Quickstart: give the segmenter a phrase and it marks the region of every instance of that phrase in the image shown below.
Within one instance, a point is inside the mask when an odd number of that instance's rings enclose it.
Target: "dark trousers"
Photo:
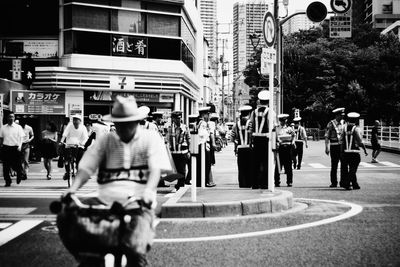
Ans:
[[[261,188],[264,189],[268,189],[268,143],[269,139],[265,137],[254,136],[253,142],[254,146],[253,151],[254,161],[254,172],[252,186],[253,189]]]
[[[254,169],[253,164],[253,152],[252,148],[248,147],[238,147],[237,150],[237,155],[238,173],[238,177],[239,187],[242,188],[250,188],[252,185],[253,173]]]
[[[176,154],[172,153],[172,157],[177,171],[177,173],[182,174],[182,178],[179,178],[178,181],[177,186],[180,187],[184,186],[185,182],[186,166],[187,166],[188,158],[188,154]]]
[[[207,184],[211,182],[210,180],[211,164],[211,151],[207,151],[205,148],[205,183]],[[198,188],[199,187],[201,186],[201,156],[204,151],[202,151],[201,146],[200,144],[199,146],[199,153],[197,157],[197,178],[196,176],[197,184],[196,182]]]
[[[281,145],[279,148],[279,158],[281,166],[279,166],[276,163],[274,179],[275,177],[275,185],[280,185],[280,171],[283,165],[285,172],[287,176],[287,184],[292,184],[293,182],[292,160],[292,145]]]
[[[342,165],[344,165],[344,175],[341,180],[343,184],[343,187],[347,187],[351,185],[354,186],[358,186],[356,173],[359,165],[361,161],[361,157],[359,153],[343,153],[343,156]]]
[[[295,142],[296,148],[293,149],[293,168],[295,168],[297,167],[299,170],[301,167],[303,155],[303,149],[304,143],[302,142],[297,142],[297,141]]]
[[[330,175],[331,183],[332,185],[336,185],[338,184],[337,175],[337,170],[339,161],[341,161],[341,156],[342,158],[341,151],[341,146],[339,145],[331,145],[330,147],[331,167]],[[344,165],[342,162],[341,167],[340,174],[341,180],[343,176],[344,178],[345,172]]]
[[[23,179],[22,168],[21,156],[21,152],[19,151],[17,146],[9,146],[3,145],[2,152],[1,150],[3,162],[3,176],[6,183],[7,184],[11,184],[12,181],[10,177],[10,169],[12,168],[17,174],[17,181]]]

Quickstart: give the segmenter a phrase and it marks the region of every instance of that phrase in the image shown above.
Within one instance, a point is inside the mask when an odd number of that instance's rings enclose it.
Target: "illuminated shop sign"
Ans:
[[[11,99],[12,111],[18,114],[35,114],[58,115],[65,115],[65,92],[56,92],[36,91],[32,91],[12,90],[11,93]]]
[[[115,56],[120,56],[141,57],[146,58],[147,56],[148,46],[148,42],[147,38],[143,37],[136,37],[120,35],[113,35],[112,38],[112,55]]]

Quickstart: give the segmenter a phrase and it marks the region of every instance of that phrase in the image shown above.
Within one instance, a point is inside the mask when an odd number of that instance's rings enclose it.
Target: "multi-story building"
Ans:
[[[297,15],[293,17],[282,26],[284,35],[286,35],[302,30],[307,30],[311,28],[317,27],[321,24],[310,21],[305,13],[304,15]],[[296,13],[302,11],[298,10],[297,9]]]
[[[207,40],[209,44],[208,55],[207,55],[211,60],[215,61],[216,57],[217,35],[217,0],[200,0],[199,5],[201,20],[203,24],[203,28],[204,36]]]
[[[118,94],[135,96],[139,105],[148,105],[152,111],[164,111],[167,115],[174,109],[181,109],[185,116],[196,111],[200,91],[203,87],[203,29],[196,1],[190,0],[157,0],[145,1],[123,0],[29,0],[2,0],[0,4],[0,77],[12,80],[14,73],[9,71],[14,67],[18,68],[21,61],[12,66],[17,57],[22,60],[22,70],[26,62],[34,62],[34,79],[29,90],[22,90],[6,95],[5,102],[10,101],[10,109],[20,116],[31,116],[33,126],[38,130],[44,129],[45,121],[51,119],[59,124],[66,115],[81,114],[85,119],[97,117],[111,112],[113,97]],[[8,91],[13,88],[12,83],[8,88],[0,90]],[[27,58],[28,53],[32,53],[32,59]]]
[[[262,35],[262,31],[264,15],[267,10],[273,10],[273,1],[267,0],[248,0],[246,1],[240,1],[235,3],[233,9],[233,66],[235,86],[235,99],[242,99],[244,102],[249,96],[249,88],[242,82],[243,78],[242,73],[245,69],[254,52],[254,48],[249,37],[252,34],[256,33],[260,36],[258,47],[264,46],[264,41]],[[239,97],[239,92],[241,93],[240,98]]]
[[[365,22],[372,24],[374,28],[381,30],[385,29],[400,19],[400,0],[364,0],[365,10],[364,9],[365,17]]]

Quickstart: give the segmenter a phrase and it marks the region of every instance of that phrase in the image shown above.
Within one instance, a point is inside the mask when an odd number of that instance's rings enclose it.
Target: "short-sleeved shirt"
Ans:
[[[7,124],[3,125],[0,130],[0,138],[3,138],[3,145],[10,146],[20,146],[22,145],[22,141],[25,134],[21,126],[15,123],[14,122],[11,126]]]
[[[285,125],[284,127],[280,126],[276,127],[277,137],[279,142],[283,145],[290,145],[294,139],[295,133],[292,127]]]
[[[82,124],[80,124],[77,130],[72,123],[68,124],[64,131],[63,135],[66,139],[65,143],[68,145],[76,145],[81,146],[83,147],[88,139],[88,134],[87,130]]]
[[[210,141],[210,137],[211,129],[210,124],[204,120],[201,120],[198,125],[198,130],[199,142],[200,144],[205,143]]]
[[[341,142],[344,151],[347,152],[359,152],[359,147],[363,144],[361,132],[360,128],[353,124],[349,124],[343,129],[343,133],[341,136],[342,141]]]
[[[342,133],[345,126],[345,125],[340,122],[335,121],[337,120],[333,120],[328,123],[325,134],[325,138],[327,138],[330,142],[332,144],[340,144],[342,139],[341,136]]]
[[[98,168],[99,198],[107,203],[111,203],[114,201],[125,202],[129,196],[134,196],[141,197],[146,185],[150,173],[150,169],[171,170],[171,166],[163,140],[156,131],[148,130],[138,127],[135,135],[129,143],[122,142],[119,137],[114,131],[107,134],[100,139],[91,147],[87,151],[83,156],[79,164],[79,169],[86,171],[90,175],[95,174]]]
[[[25,125],[25,127],[23,129],[24,134],[22,142],[25,143],[27,143],[30,137],[34,135],[32,127],[28,125]]]
[[[295,135],[295,141],[301,142],[307,139],[307,137],[306,133],[305,128],[299,125],[297,129],[295,128],[294,127]]]

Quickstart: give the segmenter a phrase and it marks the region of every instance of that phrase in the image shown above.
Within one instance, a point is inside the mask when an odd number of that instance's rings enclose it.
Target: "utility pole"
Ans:
[[[225,43],[225,39],[223,39],[222,51],[221,64],[222,62],[221,72],[222,76],[221,93],[222,93],[221,102],[222,120],[226,119],[225,118],[224,109],[224,97],[225,99],[224,90],[224,80],[225,62],[224,51]]]

